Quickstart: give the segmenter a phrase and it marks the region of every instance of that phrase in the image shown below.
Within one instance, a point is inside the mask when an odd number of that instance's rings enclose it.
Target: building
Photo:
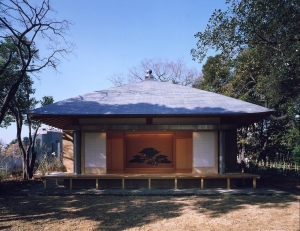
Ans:
[[[237,127],[249,124],[269,117],[273,110],[222,95],[192,88],[168,83],[155,81],[150,70],[146,76],[144,81],[99,91],[58,102],[47,106],[32,110],[28,112],[30,117],[43,123],[63,130],[63,162],[67,170],[78,175],[97,174],[195,174],[218,175],[236,172],[237,140],[236,131]]]
[[[55,155],[55,157],[61,158],[62,148],[62,133],[60,130],[51,128],[42,128],[38,130],[37,134],[35,147],[36,147],[38,155],[40,155],[47,152],[47,156]]]

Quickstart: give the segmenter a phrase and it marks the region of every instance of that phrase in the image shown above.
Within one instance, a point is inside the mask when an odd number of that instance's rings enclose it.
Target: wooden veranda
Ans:
[[[70,189],[73,189],[75,185],[85,186],[84,182],[89,182],[88,187],[92,187],[98,189],[103,188],[104,182],[114,181],[114,186],[111,188],[120,188],[124,189],[129,188],[149,188],[147,189],[155,188],[159,185],[169,185],[169,187],[176,189],[185,185],[185,182],[193,181],[193,187],[203,189],[207,186],[212,188],[212,184],[205,184],[212,180],[222,181],[225,182],[226,188],[230,190],[232,181],[241,180],[244,182],[245,179],[252,179],[252,187],[256,189],[256,179],[260,179],[260,176],[251,174],[243,173],[210,174],[183,174],[179,173],[171,174],[84,174],[58,173],[54,174],[46,175],[40,177],[44,184],[44,189],[48,188],[47,187],[47,180],[64,180],[64,184]]]

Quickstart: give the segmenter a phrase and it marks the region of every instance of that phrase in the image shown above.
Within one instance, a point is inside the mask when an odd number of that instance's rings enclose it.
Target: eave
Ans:
[[[76,126],[79,125],[79,119],[84,118],[143,118],[181,118],[204,117],[216,117],[220,118],[221,124],[233,124],[239,127],[246,126],[250,124],[258,122],[263,119],[269,119],[271,112],[262,112],[264,113],[246,114],[217,114],[195,115],[137,115],[40,115],[30,114],[31,120],[35,120],[47,125],[61,129],[72,126]]]

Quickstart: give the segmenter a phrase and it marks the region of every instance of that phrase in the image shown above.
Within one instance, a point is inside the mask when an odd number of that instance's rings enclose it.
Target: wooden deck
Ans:
[[[151,189],[153,180],[174,180],[174,188],[177,189],[178,187],[178,180],[199,180],[199,188],[204,189],[204,181],[211,179],[226,179],[227,183],[227,189],[231,189],[231,179],[247,179],[252,179],[252,187],[256,189],[256,179],[260,179],[260,175],[256,175],[244,173],[238,173],[216,174],[101,174],[97,175],[91,174],[82,174],[59,173],[54,174],[46,175],[40,177],[44,184],[44,189],[48,188],[47,187],[47,180],[53,179],[57,181],[57,180],[61,179],[69,181],[69,188],[72,189],[74,180],[95,180],[95,188],[98,189],[99,187],[99,181],[104,180],[121,180],[122,184],[122,189],[126,189],[126,180],[147,180],[148,188]]]

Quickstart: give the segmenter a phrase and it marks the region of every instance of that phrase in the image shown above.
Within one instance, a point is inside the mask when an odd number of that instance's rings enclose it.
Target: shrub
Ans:
[[[60,159],[54,156],[47,156],[47,154],[44,154],[42,158],[38,163],[37,171],[40,171],[43,176],[49,172],[58,171],[64,171],[64,167]]]
[[[22,176],[23,174],[23,169],[15,169],[17,170],[12,170],[12,176],[17,177],[18,176]]]

